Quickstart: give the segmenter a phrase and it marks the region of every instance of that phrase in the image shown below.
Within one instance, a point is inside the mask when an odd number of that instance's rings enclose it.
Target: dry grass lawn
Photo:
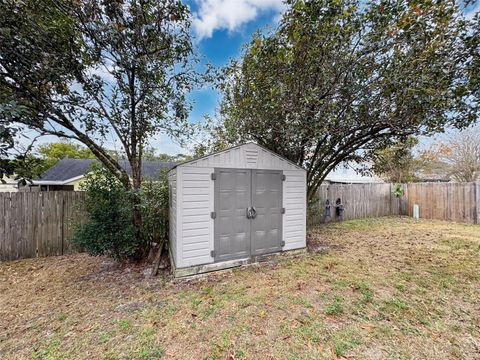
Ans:
[[[107,259],[79,255],[25,260],[0,264],[0,359],[148,359],[167,358],[190,359],[327,359],[338,358],[379,359],[480,359],[480,226],[428,221],[417,222],[406,218],[387,218],[331,224],[310,231],[309,238],[311,248],[327,247],[326,251],[308,254],[299,258],[264,264],[189,280],[173,280],[166,276],[151,279],[137,267],[120,267]]]

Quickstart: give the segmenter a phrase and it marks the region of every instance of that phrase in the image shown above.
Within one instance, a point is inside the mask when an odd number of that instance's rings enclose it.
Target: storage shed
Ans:
[[[205,157],[180,164],[169,171],[170,210],[170,253],[175,276],[183,276],[241,265],[257,260],[260,256],[289,250],[304,249],[306,245],[306,171],[288,160],[254,143],[246,143]]]

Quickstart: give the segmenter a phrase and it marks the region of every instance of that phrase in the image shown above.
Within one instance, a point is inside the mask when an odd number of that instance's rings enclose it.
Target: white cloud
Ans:
[[[476,13],[480,12],[480,1],[478,1],[474,3],[473,6],[466,9],[466,15],[467,19],[473,19],[473,18],[476,14]]]
[[[262,12],[272,11],[278,14],[284,10],[285,6],[282,0],[195,0],[198,6],[198,10],[194,14],[193,27],[199,39],[211,37],[214,31],[218,29],[225,29],[231,31],[236,31],[244,24],[255,19]]]

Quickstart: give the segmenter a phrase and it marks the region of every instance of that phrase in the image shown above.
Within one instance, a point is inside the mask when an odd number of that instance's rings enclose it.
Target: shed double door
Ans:
[[[215,195],[214,255],[215,261],[222,261],[243,258],[280,251],[282,246],[282,171],[272,170],[226,169],[217,168],[215,172]]]

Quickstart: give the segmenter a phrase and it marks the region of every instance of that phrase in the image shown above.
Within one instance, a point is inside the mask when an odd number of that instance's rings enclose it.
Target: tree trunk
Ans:
[[[141,168],[141,164],[139,159],[132,159],[130,162],[132,170],[132,180],[133,186],[131,191],[132,207],[132,223],[136,230],[136,235],[138,242],[139,246],[135,257],[139,260],[145,258],[148,254],[149,248],[149,244],[146,243],[144,234],[143,229],[143,222],[141,208],[141,198],[140,196],[142,179]]]
[[[132,214],[132,223],[136,230],[136,236],[139,242],[139,246],[137,251],[137,255],[134,257],[139,260],[144,258],[148,253],[148,244],[146,244],[143,232],[143,224],[141,211],[140,207],[141,203],[138,193],[134,193],[132,196],[132,203],[133,207]]]

